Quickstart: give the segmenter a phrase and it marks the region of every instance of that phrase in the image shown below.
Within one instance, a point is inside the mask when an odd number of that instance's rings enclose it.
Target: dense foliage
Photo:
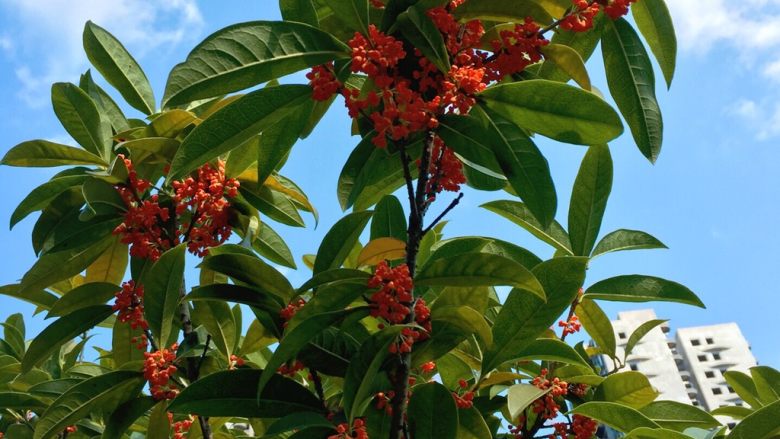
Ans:
[[[663,125],[648,46],[670,86],[675,66],[676,39],[664,0],[279,0],[284,21],[255,21],[228,26],[205,39],[169,75],[160,110],[143,70],[117,39],[93,22],[84,28],[84,47],[91,64],[144,119],[130,118],[87,71],[78,84],[58,83],[51,88],[54,112],[81,149],[37,139],[12,147],[1,164],[30,167],[65,167],[26,197],[12,214],[11,226],[40,210],[31,241],[38,259],[18,284],[0,287],[0,293],[32,303],[52,322],[28,343],[22,315],[10,316],[0,340],[0,437],[17,438],[348,438],[518,438],[590,439],[602,425],[636,438],[765,438],[778,433],[780,373],[764,367],[726,377],[749,407],[721,408],[714,414],[743,420],[731,431],[715,417],[693,406],[661,400],[643,373],[622,370],[631,347],[619,348],[599,301],[665,301],[704,306],[690,289],[663,278],[633,274],[586,282],[587,266],[603,253],[665,247],[656,237],[626,228],[601,235],[601,222],[612,186],[612,161],[607,143],[621,135],[624,120],[642,154],[653,162],[661,151]],[[308,136],[336,99],[343,100],[359,141],[344,165],[336,189],[345,216],[330,227],[316,253],[302,257],[312,277],[297,289],[276,267],[297,267],[291,251],[269,222],[303,228],[302,212],[318,215],[305,193],[280,171],[297,139]],[[464,185],[480,191],[505,191],[501,198],[481,206],[524,228],[556,250],[546,261],[517,244],[485,236],[444,237],[444,216],[457,206]],[[569,202],[567,228],[554,219],[559,204],[548,163],[533,141],[536,135],[587,147]],[[592,86],[585,64],[599,44],[615,111]],[[186,253],[199,258],[199,286],[184,285]],[[91,345],[89,332],[98,327],[111,329],[110,350]],[[567,336],[584,328],[594,345],[566,343]],[[282,77],[305,70],[309,84],[281,84]],[[633,347],[653,326],[642,326],[629,339]],[[438,203],[442,192],[459,193],[448,206]],[[601,370],[592,359],[601,354],[614,365]],[[85,361],[85,348],[98,350],[98,362]],[[625,17],[630,7],[638,32]]]

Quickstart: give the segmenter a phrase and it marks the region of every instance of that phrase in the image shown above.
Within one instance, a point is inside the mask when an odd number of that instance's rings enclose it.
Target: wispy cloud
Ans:
[[[767,140],[780,136],[780,91],[780,0],[743,0],[739,2],[723,0],[707,0],[705,5],[699,0],[672,0],[667,2],[674,20],[681,48],[685,56],[720,56],[723,60],[732,59],[751,72],[755,72],[768,82],[762,98],[756,99],[741,98],[726,109],[726,113],[738,118],[752,128],[757,140]]]
[[[0,6],[10,21],[17,24],[17,28],[9,30],[14,33],[14,41],[7,41],[12,47],[17,46],[17,56],[14,60],[14,70],[20,83],[18,97],[31,106],[42,106],[48,102],[49,84],[56,81],[75,80],[87,65],[82,49],[82,32],[85,21],[91,20],[110,31],[120,39],[138,59],[152,53],[157,54],[187,39],[191,35],[197,35],[203,24],[203,18],[194,0],[175,0],[157,1],[135,0],[0,0]],[[0,47],[4,46],[1,38]]]

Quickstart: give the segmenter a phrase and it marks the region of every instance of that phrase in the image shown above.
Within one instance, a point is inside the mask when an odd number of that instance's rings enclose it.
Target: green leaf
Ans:
[[[472,407],[471,408],[459,409],[458,412],[458,429],[456,439],[480,439],[491,438],[492,436],[491,432],[481,413],[476,408]]]
[[[238,370],[216,372],[200,379],[183,390],[170,404],[169,411],[182,414],[196,413],[200,415],[213,417],[218,416],[255,418],[259,417],[268,418],[282,417],[293,412],[323,412],[322,404],[310,391],[293,380],[273,374],[258,399],[258,383],[263,371],[254,369],[236,369]]]
[[[69,165],[94,165],[107,166],[107,164],[100,156],[84,150],[69,146],[43,140],[33,140],[31,141],[23,142],[15,146],[8,151],[0,162],[0,164],[11,166],[24,167],[53,167]]]
[[[85,175],[69,175],[52,179],[48,182],[41,185],[31,191],[20,203],[11,215],[10,226],[12,228],[19,222],[30,214],[36,211],[41,210],[48,206],[52,200],[70,188],[80,186],[88,176]]]
[[[542,286],[530,271],[520,264],[503,256],[481,253],[466,253],[448,257],[444,257],[430,261],[417,273],[414,280],[416,285],[423,286],[490,286],[507,285],[533,293],[544,301],[545,292]]]
[[[583,59],[576,50],[566,45],[553,43],[542,47],[540,51],[544,54],[545,62],[550,61],[569,77],[573,79],[580,87],[591,92],[591,82],[586,68]]]
[[[111,354],[115,367],[119,368],[127,363],[135,361],[143,361],[144,357],[143,352],[137,348],[137,343],[133,343],[134,338],[137,340],[143,333],[142,328],[133,329],[127,322],[123,322],[116,320],[113,325],[113,329],[111,333],[112,342],[111,349]]]
[[[402,326],[391,326],[374,334],[362,343],[358,352],[350,361],[344,380],[343,395],[342,403],[349,420],[362,416],[374,396],[372,392],[379,370],[388,354],[389,345],[394,342],[402,330]]]
[[[549,389],[545,390],[530,384],[517,384],[508,388],[507,393],[507,400],[508,408],[511,420],[516,420],[523,411],[532,403],[549,392]]]
[[[32,396],[26,393],[1,391],[0,394],[0,407],[13,410],[38,410],[46,408],[47,404]]]
[[[154,264],[144,277],[144,315],[155,338],[164,344],[169,339],[173,328],[173,321],[177,310],[183,282],[186,244],[182,244],[165,252]]]
[[[588,288],[585,292],[585,296],[591,299],[624,302],[641,302],[656,301],[677,302],[697,306],[703,308],[705,307],[699,298],[690,290],[681,284],[653,276],[637,275],[623,275],[600,281]]]
[[[537,360],[552,361],[578,365],[589,367],[588,363],[580,356],[575,349],[567,344],[556,339],[540,338],[531,343],[521,351],[516,354],[517,360]]]
[[[749,404],[752,408],[757,409],[763,406],[762,402],[760,401],[755,383],[749,375],[739,371],[731,370],[722,374],[729,386],[733,388],[742,400]]]
[[[255,184],[251,183],[243,183],[240,188],[240,194],[248,203],[273,220],[283,224],[295,227],[304,227],[305,225],[300,215],[296,206],[288,196],[280,192],[273,190],[266,186],[259,187]]]
[[[758,366],[750,369],[751,375],[755,384],[757,393],[762,403],[769,404],[780,399],[780,373],[775,369],[765,366]]]
[[[87,267],[85,281],[87,283],[106,282],[114,284],[120,284],[124,278],[127,269],[129,256],[128,253],[128,244],[123,243],[120,236],[115,236],[115,242],[99,257],[91,265]]]
[[[47,253],[39,258],[33,266],[24,276],[21,283],[19,294],[24,294],[32,290],[39,290],[50,286],[58,282],[71,277],[81,272],[99,257],[113,242],[115,238],[112,234],[95,243],[91,243],[84,248],[74,248],[51,252]]]
[[[37,290],[27,291],[20,295],[20,284],[9,284],[7,285],[0,286],[0,295],[6,296],[25,301],[43,309],[50,309],[58,299],[58,297],[50,293],[43,290]]]
[[[491,329],[484,316],[479,312],[468,306],[436,306],[431,314],[431,320],[437,322],[445,322],[454,327],[458,328],[466,335],[475,334],[481,342],[480,346],[484,349],[490,348],[493,339]]]
[[[212,284],[194,288],[184,299],[188,301],[207,301],[218,300],[242,304],[268,311],[270,313],[278,314],[282,307],[286,305],[279,297],[269,294],[253,288],[230,284]]]
[[[433,382],[415,386],[409,402],[408,413],[410,431],[415,439],[429,439],[452,438],[456,437],[458,426],[458,410],[450,391],[441,384]]]
[[[580,56],[584,62],[587,62],[595,50],[600,40],[602,30],[602,24],[604,20],[601,16],[597,15],[594,19],[594,27],[588,31],[584,32],[576,32],[559,29],[557,29],[551,40],[551,44],[563,45],[574,49]],[[566,82],[571,79],[570,75],[555,63],[554,60],[545,60],[538,72],[538,77],[562,82]],[[567,4],[562,5],[564,9],[570,5]],[[553,15],[560,16],[560,14],[554,14]]]
[[[455,9],[454,14],[457,19],[461,21],[468,21],[474,19],[480,19],[488,21],[503,22],[521,22],[527,17],[532,17],[537,23],[552,23],[552,18],[548,12],[536,2],[531,1],[517,2],[506,2],[486,1],[469,1],[460,6]]]
[[[640,409],[652,402],[660,395],[654,390],[647,377],[643,373],[632,371],[627,371],[620,373],[609,375],[601,384],[596,391],[595,398],[599,400],[616,403],[637,409]],[[648,413],[646,415],[652,418]]]
[[[522,227],[539,239],[551,245],[558,250],[568,255],[573,255],[568,234],[558,222],[554,220],[546,227],[541,225],[527,206],[521,202],[505,200],[507,201],[494,201],[483,204],[482,207],[503,217]]]
[[[691,437],[673,430],[661,428],[655,428],[641,427],[633,430],[623,437],[626,439],[691,439]]]
[[[68,426],[89,415],[90,411],[96,409],[107,401],[117,396],[126,397],[133,397],[132,393],[137,392],[145,382],[140,372],[123,370],[110,372],[87,379],[72,387],[53,402],[49,408],[41,417],[35,427],[34,439],[45,439],[55,437]]]
[[[720,423],[711,415],[701,409],[688,404],[671,401],[655,401],[641,408],[640,412],[665,428],[680,431],[693,427],[704,429],[708,429],[720,426]]]
[[[349,31],[357,31],[367,36],[368,35],[369,15],[369,4],[368,0],[323,0],[322,2],[330,8],[337,20],[345,26]]]
[[[320,414],[308,412],[299,412],[285,416],[271,424],[268,428],[265,433],[268,436],[278,435],[289,431],[295,432],[314,427],[322,427],[331,429],[333,425],[329,420]]]
[[[167,400],[161,400],[153,408],[149,416],[149,421],[147,427],[147,435],[145,439],[169,439],[171,427],[172,422],[168,418],[166,409],[168,404]]]
[[[235,318],[228,304],[222,301],[208,300],[197,302],[192,313],[193,319],[196,323],[203,325],[211,336],[212,340],[218,351],[222,353],[228,360],[233,352],[237,335]]]
[[[306,291],[315,289],[327,284],[342,281],[349,281],[353,280],[359,283],[361,282],[366,284],[371,275],[364,271],[354,269],[338,268],[324,271],[315,275],[296,290],[298,294],[306,293]]]
[[[87,70],[80,78],[79,87],[87,93],[93,100],[102,116],[105,116],[110,123],[115,133],[131,130],[130,124],[119,106],[107,92],[93,81],[91,71]]]
[[[642,324],[633,331],[628,340],[624,350],[624,360],[630,355],[637,343],[646,335],[651,331],[658,326],[664,324],[669,320],[650,320]]]
[[[299,109],[304,100],[310,99],[311,88],[303,85],[282,85],[274,87],[268,87],[249,93],[218,111],[199,125],[185,138],[172,161],[167,181],[172,181],[180,178],[211,160],[238,147],[245,142]]]
[[[573,187],[569,210],[568,222],[569,234],[573,251],[576,256],[589,256],[598,236],[612,185],[613,173],[612,161],[608,145],[595,145],[590,147],[583,160]]]
[[[480,96],[486,107],[519,126],[562,142],[586,145],[606,143],[616,138],[624,131],[618,115],[610,105],[595,95],[581,89],[557,82],[544,80],[527,80],[519,82],[493,86],[482,92]]]
[[[673,22],[667,6],[664,0],[650,0],[640,2],[636,5],[632,5],[631,11],[635,22],[655,57],[663,73],[668,87],[671,85],[676,65],[677,43]]]
[[[53,353],[57,352],[62,345],[97,325],[114,313],[111,305],[97,305],[80,309],[58,319],[48,326],[37,336],[32,341],[22,361],[22,371],[26,372],[41,364]]]
[[[297,268],[291,251],[280,235],[265,223],[260,223],[257,234],[253,242],[253,247],[258,253],[274,263],[294,269]]]
[[[615,357],[616,345],[616,341],[613,327],[608,317],[604,312],[594,301],[587,299],[582,299],[578,305],[575,312],[583,326],[596,343],[603,353],[613,358]]]
[[[723,406],[712,410],[711,414],[714,416],[726,416],[736,420],[741,420],[753,413],[755,410],[747,407],[739,406]]]
[[[591,258],[611,252],[644,249],[669,248],[658,240],[645,232],[625,229],[621,229],[610,233],[605,236],[600,240],[591,254]]]
[[[629,432],[638,428],[660,428],[660,426],[636,410],[632,408],[616,403],[610,402],[587,402],[573,409],[569,413],[583,415],[607,425],[621,432]]]
[[[373,240],[382,237],[390,237],[405,241],[407,238],[407,220],[401,202],[394,195],[387,195],[380,200],[377,204],[373,214],[370,229],[370,239]]]
[[[292,21],[304,23],[314,27],[319,27],[319,23],[316,10],[311,0],[280,0],[279,5],[283,19],[287,21]]]
[[[216,254],[205,259],[200,266],[222,273],[234,279],[247,284],[260,290],[275,295],[287,303],[294,294],[293,287],[284,275],[268,264],[256,257],[239,254]]]
[[[404,37],[442,72],[446,74],[450,71],[449,55],[442,34],[430,18],[426,15],[424,11],[413,5],[404,12],[398,15],[395,25]]]
[[[305,99],[297,104],[297,108],[277,123],[264,130],[259,140],[259,144],[257,160],[258,178],[258,183],[264,183],[283,162],[296,142],[307,121],[307,116],[312,110],[313,100]]]
[[[106,156],[111,139],[111,132],[110,125],[102,120],[94,101],[82,90],[74,84],[66,83],[56,83],[52,85],[51,93],[53,108],[55,113],[65,129],[84,149],[97,156]]]
[[[537,337],[551,326],[577,295],[579,289],[584,281],[586,262],[585,258],[556,258],[539,264],[531,271],[544,288],[547,298],[547,302],[535,295],[513,288],[495,320],[493,328],[493,346],[483,354],[482,375],[491,371],[503,363],[512,359],[533,343]]]
[[[120,289],[117,285],[111,283],[101,282],[94,282],[81,285],[68,292],[53,304],[46,318],[57,316],[65,316],[77,310],[87,307],[102,305],[115,296]]]
[[[773,438],[777,434],[779,425],[777,421],[780,416],[780,401],[777,401],[760,409],[743,419],[731,432],[726,439],[768,439]]]
[[[358,238],[365,228],[369,220],[374,212],[368,211],[350,213],[339,220],[334,225],[327,233],[323,239],[318,249],[314,265],[313,273],[317,274],[323,271],[340,267],[346,259],[352,249],[358,241]]]
[[[128,104],[149,116],[155,112],[155,100],[151,86],[145,74],[138,63],[130,54],[120,41],[104,29],[88,20],[83,31],[83,43],[85,51],[89,60],[108,82],[118,90]]]
[[[634,139],[643,155],[654,163],[660,153],[663,134],[663,125],[662,116],[655,95],[655,80],[652,65],[644,46],[633,28],[624,18],[613,22],[607,22],[602,37],[602,50],[609,88],[611,94],[631,130]]]
[[[237,91],[316,65],[323,64],[334,59],[349,57],[349,48],[330,34],[305,24],[292,22],[255,21],[228,26],[212,34],[192,50],[185,61],[174,67],[168,79],[163,100],[163,107],[179,105],[200,99],[218,96]]]

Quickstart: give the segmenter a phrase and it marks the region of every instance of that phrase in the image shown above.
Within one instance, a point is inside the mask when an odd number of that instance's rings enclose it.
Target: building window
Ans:
[[[699,339],[692,339],[691,342],[692,345],[695,346],[699,346],[701,343]]]
[[[705,374],[706,377],[709,378],[713,378],[715,377],[715,373],[712,371],[706,371]]]
[[[693,406],[699,406],[699,402],[697,400],[693,400],[692,403]]]
[[[732,394],[736,393],[734,389],[730,386],[727,386],[728,392]]]
[[[707,359],[706,355],[698,355],[697,357],[698,361],[702,362],[706,362],[707,360]]]
[[[629,366],[632,371],[637,371],[638,369],[638,364],[634,363],[629,363]]]
[[[626,333],[624,332],[619,332],[619,334],[618,334],[620,339],[626,339]]]
[[[714,344],[714,339],[712,338],[706,338],[705,340],[708,345],[710,345]]]
[[[713,359],[716,360],[721,360],[721,355],[718,353],[714,353],[713,355]]]
[[[722,394],[722,390],[718,387],[714,387],[713,389],[712,387],[712,393],[715,395],[720,395]]]
[[[735,401],[734,403],[735,405],[740,407],[743,406],[743,402],[741,401]]]
[[[692,389],[693,387],[691,383],[689,382],[685,382],[684,385],[686,389]]]
[[[684,382],[688,382],[690,380],[689,376],[685,375],[681,376],[681,377]]]

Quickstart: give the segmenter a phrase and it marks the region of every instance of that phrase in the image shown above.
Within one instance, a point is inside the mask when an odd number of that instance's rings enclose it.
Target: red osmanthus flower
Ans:
[[[173,439],[184,439],[189,431],[193,423],[192,417],[174,423],[174,417],[173,413],[169,412],[167,414],[171,430],[173,433]]]
[[[559,327],[563,328],[562,333],[563,337],[564,336],[575,333],[581,330],[581,323],[579,322],[579,318],[575,314],[567,321],[562,320],[557,323]]]
[[[291,362],[284,364],[277,369],[277,373],[284,376],[293,377],[300,371],[304,369],[305,365],[299,360],[295,360]]]
[[[560,408],[554,398],[566,395],[568,391],[568,383],[556,377],[551,380],[547,379],[548,369],[542,369],[540,375],[532,380],[532,384],[540,389],[550,391],[533,403],[533,409],[534,413],[547,419],[553,419],[557,415]]]
[[[231,354],[230,357],[228,366],[229,370],[233,370],[239,367],[241,367],[245,365],[245,360],[242,358],[234,354]]]
[[[350,430],[349,424],[345,423],[339,424],[336,428],[337,433],[333,435],[328,436],[328,439],[346,439],[350,438],[361,439],[369,439],[364,420],[358,418],[353,421],[352,429]]]
[[[178,348],[178,344],[174,344],[168,349],[163,349],[153,352],[144,352],[145,359],[143,371],[145,380],[149,381],[150,391],[154,400],[173,399],[178,395],[179,391],[178,387],[171,381],[172,376],[177,372],[178,368],[173,364],[176,359],[176,354],[175,352]]]
[[[431,153],[431,161],[429,165],[429,170],[431,177],[427,183],[427,187],[426,191],[430,199],[435,199],[435,195],[443,190],[447,191],[456,192],[460,191],[460,186],[467,181],[463,172],[463,166],[452,150],[451,151],[437,135],[433,140],[433,147]]]
[[[573,416],[571,428],[575,435],[575,439],[591,439],[597,431],[598,427],[598,423],[594,420],[590,418],[580,415],[576,414]]]
[[[420,372],[420,373],[427,374],[427,373],[431,373],[436,369],[436,365],[435,362],[431,361],[423,364],[419,366]]]
[[[307,304],[304,299],[299,299],[290,303],[284,308],[280,312],[280,316],[283,321],[283,327],[286,327],[289,322],[297,312],[297,311]]]
[[[72,425],[65,427],[65,432],[71,434],[69,433],[74,433],[78,430],[77,426],[73,425]]]
[[[593,27],[593,21],[595,17],[601,10],[601,5],[595,1],[581,0],[573,0],[573,5],[571,14],[563,18],[560,24],[561,29],[577,32],[585,32],[589,30]]]

